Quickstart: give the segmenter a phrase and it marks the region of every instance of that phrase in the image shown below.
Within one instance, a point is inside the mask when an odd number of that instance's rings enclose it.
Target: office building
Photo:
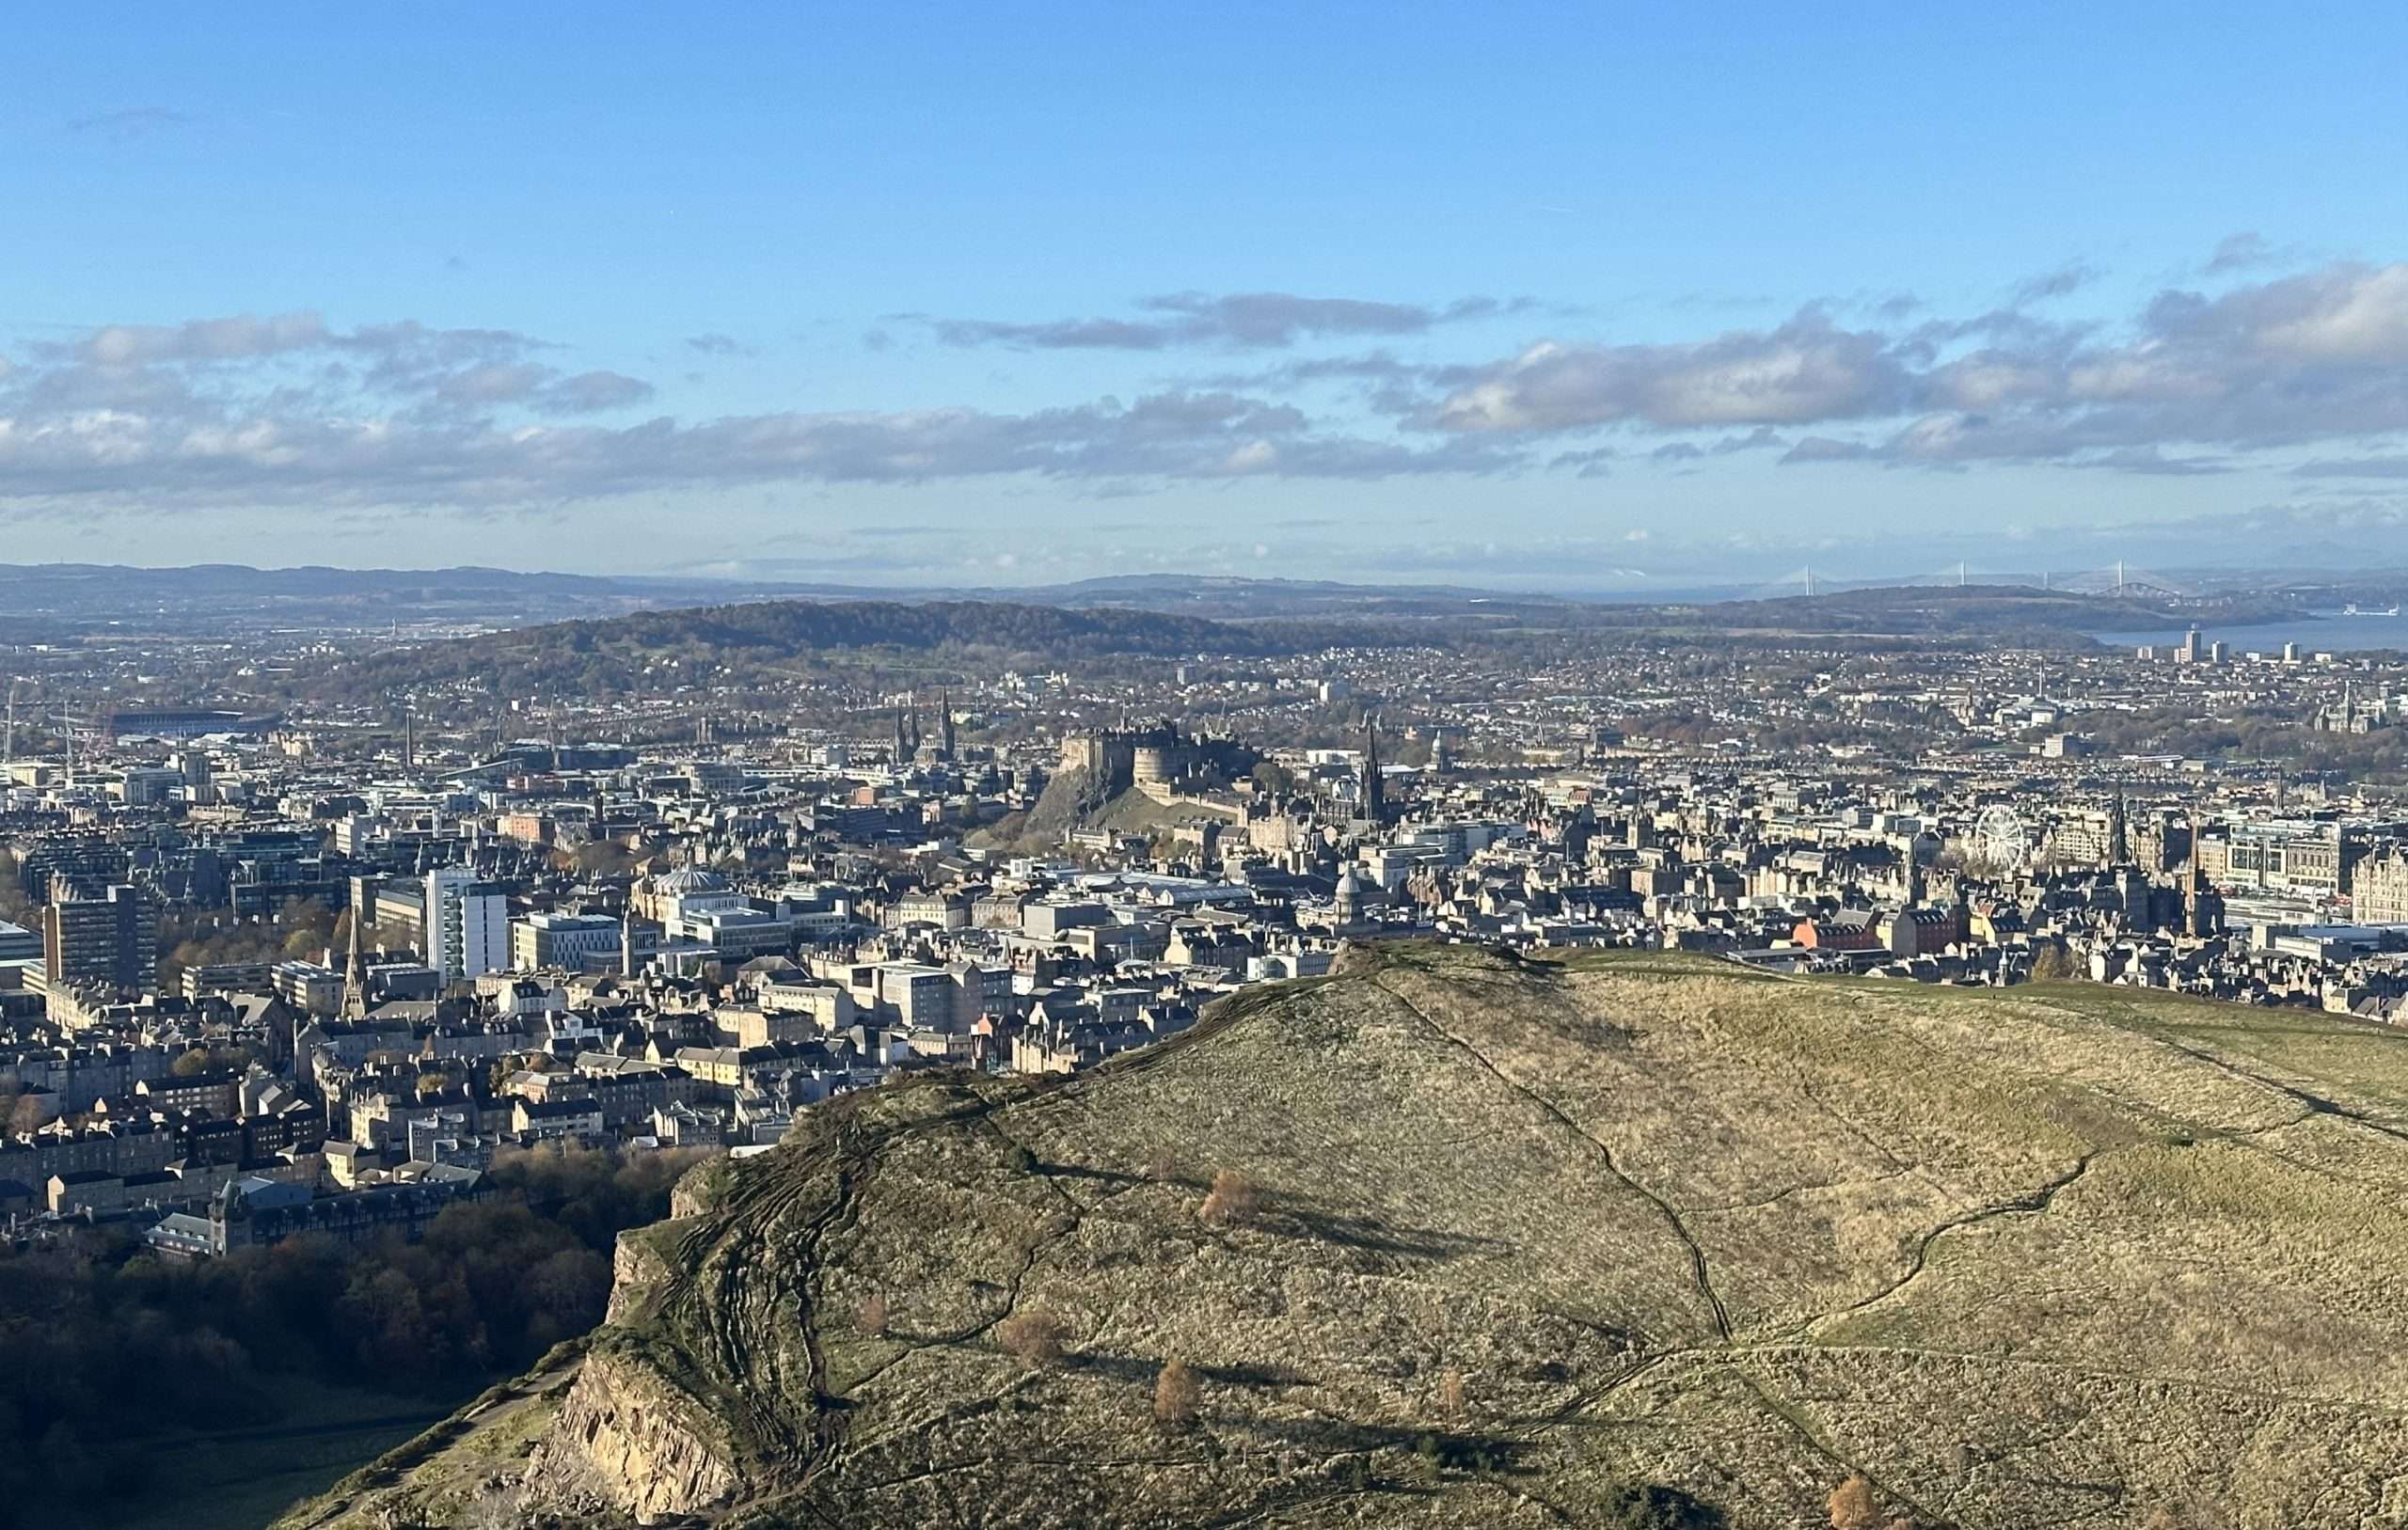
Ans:
[[[588,958],[616,960],[623,936],[619,920],[596,913],[537,913],[511,924],[512,967],[518,971],[555,968],[577,970],[588,964]]]
[[[452,867],[431,871],[425,878],[424,921],[426,959],[446,986],[506,968],[510,956],[507,896],[499,888],[481,881],[467,868]]]
[[[43,959],[46,986],[55,991],[84,986],[100,986],[124,992],[147,992],[156,988],[157,913],[154,905],[136,887],[111,885],[103,896],[78,895],[63,881],[56,884],[55,899],[44,910]]]

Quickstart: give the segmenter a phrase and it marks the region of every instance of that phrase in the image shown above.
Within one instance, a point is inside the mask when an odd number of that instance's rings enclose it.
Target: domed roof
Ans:
[[[655,879],[655,891],[677,894],[724,891],[729,885],[725,877],[705,868],[689,866]]]

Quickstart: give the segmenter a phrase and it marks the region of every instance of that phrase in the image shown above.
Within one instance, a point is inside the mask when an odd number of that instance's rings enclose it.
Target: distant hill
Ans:
[[[1810,597],[1696,604],[1598,604],[1451,593],[1423,598],[1356,589],[1353,610],[1331,609],[1333,585],[1309,601],[1284,591],[1269,607],[1283,613],[1239,619],[1185,614],[1141,602],[1092,608],[998,600],[784,600],[646,610],[379,650],[293,680],[296,695],[365,697],[388,689],[489,679],[508,692],[597,696],[626,692],[674,677],[668,661],[708,663],[721,682],[812,656],[876,651],[1054,662],[1107,656],[1272,655],[1337,647],[1381,648],[1557,642],[1828,640],[1840,647],[1948,642],[2041,647],[2088,647],[2086,633],[2181,619],[2162,606],[2018,587],[1868,588]],[[1148,580],[1139,585],[1154,598],[1205,581]],[[2210,620],[2243,621],[2239,604],[2226,602]],[[1236,593],[1224,588],[1212,600],[1224,611]]]
[[[0,617],[14,637],[45,639],[103,629],[211,635],[271,629],[319,628],[341,632],[430,623],[478,626],[516,625],[575,616],[606,616],[657,607],[724,603],[775,588],[691,579],[604,577],[467,567],[423,570],[360,570],[310,566],[267,570],[233,564],[160,568],[56,563],[0,566]]]
[[[547,624],[366,655],[296,683],[309,693],[372,693],[382,689],[487,678],[512,691],[624,692],[661,679],[645,667],[683,659],[706,659],[715,664],[782,664],[819,654],[874,649],[923,653],[957,650],[1059,658],[1079,655],[1261,654],[1284,651],[1278,639],[1262,632],[1201,619],[1127,610],[1081,611],[1006,603],[854,601],[832,602],[777,601],[635,613],[612,619]]]
[[[1180,1039],[1064,1081],[942,1073],[816,1108],[774,1153],[701,1171],[669,1222],[622,1239],[610,1322],[285,1521],[290,1527],[676,1523],[1021,1530],[1187,1525],[1782,1530],[1829,1523],[1832,1490],[1859,1476],[1868,1523],[1995,1530],[2391,1525],[2407,1497],[2408,1034],[2353,1021],[2073,984],[2000,991],[1768,978],[1703,960],[1643,953],[1542,963],[1457,947],[1350,953],[1334,977],[1239,994]]]
[[[974,604],[1126,609],[1231,619],[1451,615],[1484,607],[1524,609],[1576,604],[1540,595],[1443,586],[1368,586],[1329,581],[1162,574],[1111,576],[1043,586],[887,588],[759,576],[586,576],[462,566],[434,569],[257,568],[230,563],[149,569],[117,564],[0,565],[0,618],[44,619],[69,624],[156,623],[207,629],[301,623],[340,626],[448,620],[516,626],[645,609],[722,606],[768,598],[872,604]]]
[[[0,617],[16,641],[303,632],[423,640],[449,631],[535,627],[674,609],[707,613],[737,635],[772,623],[722,614],[742,604],[794,601],[850,607],[994,607],[1145,613],[1244,625],[1252,638],[1192,629],[1205,644],[1165,635],[1166,652],[1191,646],[1232,653],[1289,651],[1314,641],[1366,646],[1627,633],[1717,639],[1786,633],[1854,639],[1973,639],[2044,645],[2079,643],[2079,635],[2196,618],[2212,624],[2300,618],[2300,594],[2231,591],[2185,607],[2011,586],[1870,586],[1808,596],[1759,599],[1587,599],[1448,585],[1370,585],[1322,580],[1164,574],[1120,576],[1035,587],[886,589],[760,577],[594,576],[462,567],[428,570],[266,569],[224,564],[158,569],[64,563],[0,566]],[[1092,653],[1100,631],[1062,629],[1056,638],[1023,621],[1035,646]],[[888,617],[871,613],[856,625],[896,627],[895,647],[921,640]],[[682,641],[672,629],[654,627],[644,635]],[[1015,618],[985,623],[999,634]],[[816,646],[833,628],[807,634]]]
[[[2282,597],[2235,593],[2177,607],[2165,602],[2049,591],[2022,585],[1905,586],[1866,586],[1817,595],[1720,601],[1706,604],[1602,607],[1597,621],[1729,634],[1867,637],[1978,638],[2032,646],[2087,642],[2087,634],[2197,621],[2229,625],[2299,616],[2295,604]]]

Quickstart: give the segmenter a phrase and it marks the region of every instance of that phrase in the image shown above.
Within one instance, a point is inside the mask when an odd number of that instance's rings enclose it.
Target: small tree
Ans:
[[[1044,1311],[1032,1311],[1008,1317],[996,1328],[998,1341],[1006,1351],[1034,1366],[1052,1364],[1062,1358],[1067,1329],[1060,1319]]]
[[[1172,1360],[1158,1373],[1153,1404],[1154,1416],[1165,1425],[1183,1426],[1194,1420],[1201,1400],[1201,1385],[1194,1370],[1182,1361]]]
[[[2052,941],[2042,946],[2035,954],[2031,970],[2032,980],[2036,982],[2057,982],[2077,980],[2084,975],[2069,949],[2063,942]]]
[[[46,1112],[40,1097],[32,1093],[26,1093],[17,1096],[9,1105],[8,1115],[8,1131],[13,1135],[30,1134],[41,1126]]]
[[[1259,1207],[1260,1191],[1247,1176],[1235,1170],[1223,1169],[1215,1175],[1209,1191],[1199,1209],[1200,1218],[1211,1225],[1223,1226],[1245,1221]]]

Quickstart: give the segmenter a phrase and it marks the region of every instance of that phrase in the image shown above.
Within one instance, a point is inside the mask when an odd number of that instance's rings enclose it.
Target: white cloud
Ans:
[[[971,407],[642,417],[657,390],[640,375],[564,365],[565,349],[513,329],[436,328],[409,321],[339,328],[309,310],[97,327],[64,339],[22,343],[0,368],[0,500],[14,505],[554,506],[634,492],[785,483],[917,482],[1025,474],[1115,494],[1166,481],[1329,480],[1534,472],[1603,478],[1619,459],[1709,472],[1716,459],[1766,448],[1785,463],[1854,462],[1950,468],[1988,462],[2048,463],[2155,476],[2219,473],[2321,446],[2303,477],[2387,478],[2408,427],[2408,266],[2339,263],[2259,282],[2161,293],[2123,325],[2046,320],[2017,310],[1859,327],[1811,306],[1779,325],[1649,344],[1556,337],[1481,366],[1319,355],[1249,377],[1158,382],[1141,393],[1006,412]],[[1408,333],[1497,308],[1483,298],[1434,308],[1244,293],[1151,299],[1142,323],[1197,328],[1211,345],[1273,347],[1312,336]],[[722,337],[697,336],[687,347],[723,355]],[[1335,409],[1322,402],[1330,387],[1354,394]]]
[[[1560,431],[1627,422],[1668,428],[1795,423],[1877,415],[1897,407],[1905,376],[1888,340],[1877,332],[1842,330],[1811,309],[1770,332],[1732,332],[1692,344],[1601,346],[1545,341],[1509,361],[1475,371],[1436,406],[1430,420],[1443,430],[1506,432]]]

